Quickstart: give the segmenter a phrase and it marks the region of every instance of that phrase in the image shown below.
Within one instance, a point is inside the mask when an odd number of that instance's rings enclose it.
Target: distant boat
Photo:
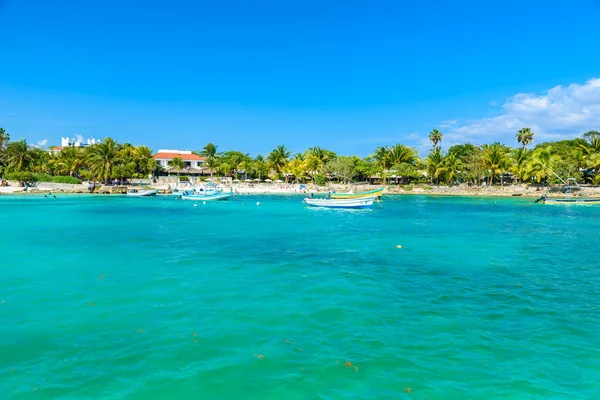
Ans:
[[[368,191],[353,193],[352,192],[346,193],[341,193],[331,192],[331,199],[343,199],[362,198],[366,198],[374,196],[381,197],[384,188],[381,188]]]
[[[179,196],[182,200],[205,201],[211,201],[226,200],[233,196],[232,192],[223,193],[219,191],[218,193],[206,194],[186,194]]]
[[[589,205],[600,204],[600,198],[575,198],[572,197],[568,198],[547,198],[541,201],[542,203],[551,205],[556,204],[570,204],[585,205]]]
[[[581,189],[574,178],[568,178],[563,187],[565,191],[565,198],[550,198],[545,194],[539,198],[535,200],[535,203],[539,203],[553,205],[563,205],[567,204],[584,205],[591,205],[600,204],[600,198],[595,198],[573,197],[571,192],[573,190],[580,191]]]
[[[133,189],[126,193],[127,196],[134,197],[147,197],[154,196],[156,195],[158,191],[156,190],[143,190]]]
[[[304,201],[307,205],[314,207],[333,208],[358,209],[363,208],[368,208],[372,206],[377,197],[373,195],[369,197],[356,198],[342,199],[324,198],[326,199],[318,198],[305,198]]]

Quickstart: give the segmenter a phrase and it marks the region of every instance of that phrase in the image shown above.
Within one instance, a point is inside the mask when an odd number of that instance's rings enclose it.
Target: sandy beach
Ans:
[[[487,186],[470,186],[466,185],[452,186],[416,185],[399,186],[395,185],[387,186],[384,195],[418,195],[451,196],[509,197],[529,197],[536,198],[545,193],[550,197],[564,197],[563,193],[559,190],[560,186],[546,187],[525,185]],[[239,195],[277,194],[286,195],[314,193],[326,193],[330,191],[343,192],[358,192],[376,189],[382,187],[378,185],[355,185],[331,184],[324,186],[319,186],[312,184],[258,183],[241,183],[221,186],[225,190],[229,190]],[[26,190],[16,182],[9,182],[10,186],[0,188],[0,195],[17,195],[52,192],[56,193],[89,194],[87,183],[77,185],[54,183],[38,183]],[[101,185],[96,187],[94,194],[123,194],[134,186],[117,186]],[[585,197],[600,197],[600,187],[592,187],[582,186],[580,191],[575,195]],[[150,188],[159,190],[159,194],[168,194],[176,187],[166,184],[150,185]],[[187,190],[191,188],[190,184],[177,185],[177,190]]]

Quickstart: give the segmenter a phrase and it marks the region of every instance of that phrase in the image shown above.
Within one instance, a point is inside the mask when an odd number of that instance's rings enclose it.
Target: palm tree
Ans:
[[[208,143],[203,149],[200,153],[203,156],[207,158],[213,158],[217,156],[217,152],[218,146],[213,144],[214,143]]]
[[[530,176],[535,176],[537,181],[540,182],[548,176],[550,166],[561,160],[561,157],[557,155],[552,153],[552,146],[545,146],[547,147],[538,148],[534,150],[531,156],[528,167]]]
[[[379,146],[375,151],[373,156],[376,164],[383,178],[383,183],[385,186],[386,180],[386,174],[389,168],[391,163],[390,148],[387,146]]]
[[[88,154],[87,161],[90,169],[93,175],[94,176],[106,183],[112,176],[113,169],[118,163],[120,161],[118,147],[117,143],[111,138],[106,138],[99,143],[98,143],[88,147]]]
[[[489,182],[490,186],[493,184],[493,180],[495,175],[503,173],[507,171],[509,167],[510,161],[508,154],[509,152],[509,148],[497,142],[490,145],[482,145],[482,159],[484,168],[490,173],[490,178]]]
[[[433,129],[430,133],[429,136],[429,140],[433,143],[433,147],[436,148],[437,148],[438,143],[442,141],[443,137],[443,134],[439,131],[437,129]]]
[[[253,164],[253,168],[258,178],[262,180],[262,176],[267,176],[269,171],[267,164],[267,162],[262,155],[259,155],[255,157]]]
[[[286,169],[295,177],[295,182],[297,183],[304,180],[307,172],[307,162],[299,158],[295,158],[290,161],[287,165]]]
[[[401,144],[394,144],[389,151],[389,155],[391,164],[404,164],[402,163],[414,164],[417,158],[417,154],[415,150]]]
[[[136,171],[143,177],[148,177],[146,176],[155,170],[156,166],[156,161],[152,157],[152,151],[149,147],[145,146],[139,146],[134,149],[134,156],[136,167]],[[149,160],[155,161],[153,162]]]
[[[323,167],[330,161],[336,158],[336,154],[332,151],[320,148],[318,145],[307,150],[307,156],[312,156],[318,165],[317,172],[322,172]]]
[[[450,153],[445,156],[443,160],[443,169],[446,183],[452,184],[454,179],[456,175],[459,171],[462,166],[461,160],[454,154]]]
[[[26,141],[23,139],[18,141],[9,143],[6,150],[7,156],[7,160],[9,167],[10,167],[17,171],[25,171],[28,167],[32,160],[32,156],[27,145]]]
[[[526,182],[531,178],[529,164],[531,152],[527,150],[525,146],[521,148],[515,149],[512,154],[512,165],[511,169],[514,175],[522,182]]]
[[[169,161],[169,165],[174,169],[176,170],[178,180],[179,182],[179,175],[182,169],[183,170],[186,166],[186,164],[184,160],[180,157],[175,157]]]
[[[270,152],[267,158],[273,169],[280,176],[291,154],[291,152],[282,145],[278,145],[275,149]]]
[[[518,143],[522,144],[523,148],[526,148],[527,145],[533,141],[534,134],[531,130],[530,128],[521,128],[523,129],[519,130],[516,136],[516,141],[517,139]]]
[[[219,154],[217,152],[218,146],[212,143],[208,143],[203,149],[200,153],[200,155],[206,157],[206,166],[210,169],[211,179],[213,175],[213,171],[218,167],[217,155]]]
[[[446,167],[444,161],[444,157],[441,151],[438,147],[434,147],[434,148],[428,155],[426,159],[427,172],[430,178],[432,183],[435,178],[436,183],[439,184],[440,180],[446,171]]]

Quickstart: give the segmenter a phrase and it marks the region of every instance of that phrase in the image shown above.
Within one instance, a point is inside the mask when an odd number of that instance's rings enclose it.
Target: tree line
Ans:
[[[445,185],[466,182],[474,184],[502,184],[508,181],[527,183],[559,183],[561,179],[574,178],[579,182],[600,184],[600,131],[590,131],[575,139],[541,143],[530,149],[535,134],[528,127],[516,132],[515,139],[518,145],[513,148],[497,142],[489,144],[475,145],[470,143],[454,145],[443,151],[440,145],[443,140],[443,133],[435,129],[429,133],[432,149],[423,159],[414,148],[399,144],[377,147],[369,157],[341,156],[330,150],[316,146],[295,154],[281,144],[267,155],[252,157],[247,153],[235,150],[219,152],[217,145],[210,143],[194,153],[205,158],[204,166],[211,176],[227,176],[239,179],[280,179],[289,182],[313,182],[321,185],[328,181],[353,182],[377,179],[385,184],[394,183],[404,184],[426,182]],[[186,174],[186,164],[180,157],[173,158],[165,171],[153,157],[151,149],[146,146],[135,146],[106,138],[99,143],[83,147],[68,147],[55,154],[29,145],[25,140],[11,141],[7,132],[0,127],[0,175],[9,179],[26,180],[41,176],[48,178],[67,177],[74,181],[87,180],[109,181],[113,179],[143,178],[172,172]]]

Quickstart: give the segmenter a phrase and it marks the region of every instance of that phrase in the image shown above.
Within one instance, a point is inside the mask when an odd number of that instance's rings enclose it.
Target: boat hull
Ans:
[[[219,201],[226,200],[233,196],[233,193],[219,193],[221,194],[205,195],[183,195],[180,197],[182,200],[203,201]]]
[[[134,192],[128,192],[126,195],[130,197],[149,197],[154,196],[157,194],[157,190],[144,190],[146,191]]]
[[[376,196],[372,196],[368,198],[348,199],[315,199],[305,198],[304,201],[307,205],[314,207],[329,208],[336,208],[353,209],[368,208],[372,207],[373,203],[376,199]]]
[[[546,199],[544,203],[549,205],[564,204],[590,205],[591,205],[595,204],[600,205],[600,198],[592,198],[594,199],[586,198],[581,198],[577,199],[573,198],[568,198],[570,199]]]

